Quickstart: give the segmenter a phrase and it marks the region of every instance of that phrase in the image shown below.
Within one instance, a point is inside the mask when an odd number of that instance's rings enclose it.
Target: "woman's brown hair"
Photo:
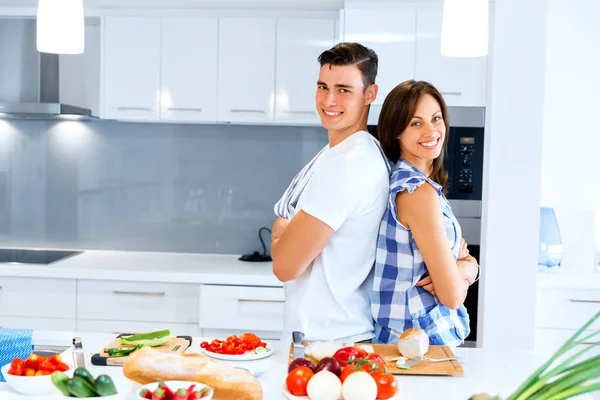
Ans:
[[[398,138],[403,131],[407,128],[415,114],[418,104],[423,95],[429,94],[438,102],[446,128],[442,151],[438,157],[433,160],[433,171],[429,178],[438,183],[445,189],[448,176],[443,166],[444,156],[446,152],[449,133],[449,123],[446,104],[440,92],[430,83],[423,81],[408,80],[396,86],[386,97],[380,113],[377,129],[378,136],[383,152],[394,164],[399,160],[401,152],[400,142]]]

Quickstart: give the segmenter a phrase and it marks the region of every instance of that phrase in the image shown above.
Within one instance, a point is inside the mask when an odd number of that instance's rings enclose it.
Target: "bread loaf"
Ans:
[[[210,358],[202,354],[185,354],[163,353],[152,349],[147,346],[132,353],[128,358],[123,367],[124,376],[141,384],[146,384],[159,381],[176,380],[184,380],[197,382],[205,384],[214,389],[214,400],[262,400],[262,388],[260,382],[248,372]]]

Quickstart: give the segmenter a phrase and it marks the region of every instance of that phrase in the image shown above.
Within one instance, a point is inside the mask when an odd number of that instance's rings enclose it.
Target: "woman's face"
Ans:
[[[424,162],[428,164],[440,155],[445,138],[446,129],[439,103],[430,94],[425,94],[420,99],[415,112],[408,126],[399,136],[401,152],[401,157],[415,165],[421,164]]]

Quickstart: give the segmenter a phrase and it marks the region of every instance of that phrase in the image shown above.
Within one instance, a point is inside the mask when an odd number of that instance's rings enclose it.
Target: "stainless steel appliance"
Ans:
[[[0,263],[10,263],[33,264],[47,265],[82,253],[82,251],[51,250],[26,249],[0,249]]]
[[[448,107],[448,118],[450,122],[450,130],[444,166],[449,175],[446,196],[449,201],[462,229],[463,237],[467,243],[471,255],[480,261],[481,226],[484,142],[485,107]],[[475,282],[469,289],[465,303],[471,319],[471,332],[466,342],[466,346],[474,346],[477,337],[478,303],[479,282]],[[368,125],[368,131],[376,137],[376,125]]]

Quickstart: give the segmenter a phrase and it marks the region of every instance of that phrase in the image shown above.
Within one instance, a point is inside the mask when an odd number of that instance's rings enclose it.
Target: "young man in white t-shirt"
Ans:
[[[279,217],[273,225],[271,251],[274,273],[284,284],[286,298],[283,338],[286,342],[294,330],[305,332],[306,340],[364,341],[373,337],[373,327],[366,284],[375,260],[377,235],[382,216],[385,211],[389,188],[389,165],[376,140],[367,131],[367,120],[370,104],[375,100],[378,88],[375,82],[378,61],[376,53],[357,43],[341,43],[322,53],[318,59],[321,65],[316,91],[316,105],[323,127],[327,129],[329,143],[297,176],[275,208]]]

